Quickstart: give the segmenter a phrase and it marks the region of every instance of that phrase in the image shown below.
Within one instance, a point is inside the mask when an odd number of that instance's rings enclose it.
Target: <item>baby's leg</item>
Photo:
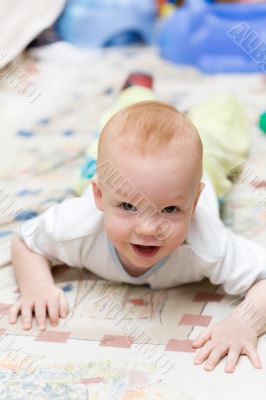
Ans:
[[[237,99],[231,95],[220,95],[192,109],[188,115],[197,128],[201,137],[203,143],[204,151],[203,158],[204,170],[210,178],[217,194],[218,198],[222,199],[231,186],[231,183],[228,178],[231,169],[238,165],[242,160],[246,158],[250,144],[250,131],[247,116],[244,109]]]
[[[141,86],[135,85],[127,88],[121,91],[117,99],[114,104],[104,115],[101,120],[100,125],[100,130],[101,132],[105,125],[112,116],[123,108],[130,105],[141,101],[156,100],[156,98],[152,90],[148,88]]]

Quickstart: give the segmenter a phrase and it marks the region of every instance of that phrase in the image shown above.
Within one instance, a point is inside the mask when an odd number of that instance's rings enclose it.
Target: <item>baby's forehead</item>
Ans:
[[[146,174],[150,178],[152,176],[152,170],[161,169],[165,171],[170,170],[171,172],[180,170],[184,172],[184,169],[194,171],[201,168],[202,160],[202,155],[199,148],[188,140],[181,140],[177,143],[174,141],[166,143],[162,143],[161,146],[154,145],[136,146],[134,140],[122,138],[119,140],[109,142],[102,153],[101,160],[111,160],[115,164],[122,164],[121,168],[130,165],[132,170],[142,168],[143,175]]]
[[[177,197],[181,199],[186,198],[194,189],[195,185],[201,177],[198,172],[201,168],[194,168],[187,157],[184,153],[176,154],[173,152],[168,155],[164,153],[142,155],[137,154],[133,155],[123,151],[121,154],[117,153],[116,155],[109,153],[109,158],[104,159],[103,162],[98,164],[97,174],[103,184],[103,189],[108,189],[110,195],[115,194],[121,196],[134,192],[141,193],[148,197],[161,199],[164,196],[166,201]]]

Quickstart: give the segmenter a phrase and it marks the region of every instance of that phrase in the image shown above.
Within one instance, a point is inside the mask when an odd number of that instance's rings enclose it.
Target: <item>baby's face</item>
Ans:
[[[160,153],[156,156],[137,156],[131,157],[127,154],[116,154],[114,150],[108,157],[108,165],[112,167],[116,177],[121,177],[116,180],[98,176],[98,183],[93,183],[94,194],[97,207],[104,212],[104,220],[106,232],[113,245],[117,250],[119,258],[126,269],[140,274],[170,254],[185,241],[193,213],[202,187],[189,154],[172,154],[164,155]],[[130,187],[131,196],[126,194],[125,186]]]

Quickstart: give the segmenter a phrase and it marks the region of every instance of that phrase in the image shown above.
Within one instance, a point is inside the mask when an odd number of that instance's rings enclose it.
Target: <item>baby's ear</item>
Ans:
[[[105,209],[103,207],[102,192],[99,186],[97,179],[93,178],[91,182],[92,186],[95,203],[97,208],[102,211]]]
[[[197,204],[201,193],[205,186],[205,183],[201,182],[199,185],[198,189],[194,202],[193,210],[192,215],[194,215],[196,207]]]

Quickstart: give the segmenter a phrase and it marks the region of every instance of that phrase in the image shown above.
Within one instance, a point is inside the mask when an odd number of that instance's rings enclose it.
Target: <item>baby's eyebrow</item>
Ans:
[[[132,193],[132,191],[128,190],[123,190],[123,187],[119,187],[119,188],[115,190],[112,194],[113,194],[117,197],[119,196],[125,200],[126,201],[132,199],[137,196],[139,200],[141,193],[141,192],[137,190],[134,190],[136,191]],[[171,199],[167,202],[169,203],[179,201],[183,201],[185,198],[185,196],[179,193],[174,196],[171,196]],[[148,199],[148,198],[144,193],[143,195],[143,199]]]
[[[132,193],[128,193],[120,189],[119,189],[115,191],[115,195],[118,196],[120,196],[126,198],[128,196],[129,198],[131,194],[132,196]]]
[[[168,204],[173,205],[172,203],[182,202],[186,199],[185,198],[184,196],[179,194],[179,195],[172,197],[170,200],[166,201],[164,202],[166,203],[170,203]]]

